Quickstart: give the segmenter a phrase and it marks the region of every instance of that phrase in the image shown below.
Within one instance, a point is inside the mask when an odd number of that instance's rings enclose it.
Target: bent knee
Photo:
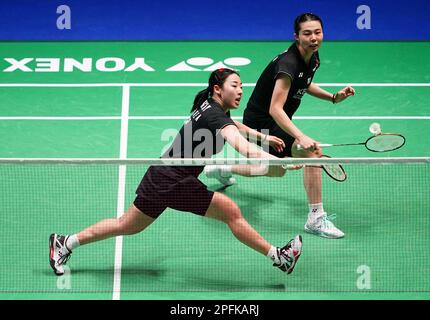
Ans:
[[[136,234],[143,230],[143,228],[140,228],[140,227],[125,221],[122,217],[121,217],[117,219],[118,227],[118,233],[122,234],[123,235],[131,235]]]
[[[236,203],[231,203],[233,204],[230,204],[226,217],[227,222],[231,222],[239,219],[243,219],[243,217],[240,209]]]

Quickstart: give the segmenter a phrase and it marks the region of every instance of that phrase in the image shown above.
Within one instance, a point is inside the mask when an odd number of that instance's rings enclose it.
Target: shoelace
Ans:
[[[70,253],[72,252],[70,252],[60,258],[59,260],[58,258],[58,263],[59,265],[66,264],[69,260],[71,256]]]
[[[61,259],[58,259],[58,263],[59,265],[66,264],[69,260],[71,256],[70,254],[72,253],[70,252],[68,253],[67,253],[64,255],[59,258]]]
[[[287,263],[289,267],[293,261],[293,257],[292,259],[288,254],[289,251],[292,250],[291,246],[286,249],[280,250],[279,255],[281,259],[281,256],[284,260],[285,258],[286,263]],[[280,258],[280,260],[282,266],[282,261]]]
[[[59,253],[60,258],[58,259],[58,263],[59,265],[66,264],[69,259],[70,259],[71,255],[71,251],[70,251],[67,253],[63,255],[60,250]]]

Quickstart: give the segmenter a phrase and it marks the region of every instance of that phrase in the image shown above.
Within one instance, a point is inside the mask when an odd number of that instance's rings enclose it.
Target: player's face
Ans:
[[[219,91],[219,97],[221,101],[223,106],[227,109],[235,109],[239,107],[243,92],[242,89],[242,83],[240,77],[236,74],[232,74],[227,77],[222,87],[223,88],[218,88],[215,92]]]
[[[319,21],[307,21],[300,24],[299,35],[295,34],[295,38],[298,43],[307,53],[316,52],[321,45],[323,38],[323,32],[322,27]]]

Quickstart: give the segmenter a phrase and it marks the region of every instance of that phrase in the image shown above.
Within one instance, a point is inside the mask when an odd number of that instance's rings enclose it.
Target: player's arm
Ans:
[[[355,91],[353,87],[349,86],[346,87],[339,91],[335,93],[331,93],[323,89],[314,83],[312,82],[309,86],[307,92],[311,95],[320,99],[329,101],[333,103],[337,103],[342,101],[346,99],[346,98],[355,94]]]
[[[332,102],[332,101],[334,94],[327,91],[323,89],[314,83],[312,82],[309,86],[307,90],[307,94],[308,93],[311,95],[320,99]]]
[[[278,158],[267,153],[255,145],[249,142],[243,137],[239,131],[238,127],[234,125],[227,125],[221,130],[221,134],[226,141],[237,151],[244,156],[250,158],[267,158],[276,159]]]
[[[278,159],[278,158],[266,152],[260,148],[253,144],[247,141],[240,133],[238,128],[234,125],[227,125],[221,130],[221,134],[226,141],[237,151],[244,156],[248,158],[257,158],[274,159]],[[301,166],[293,165],[284,166],[276,165],[272,165],[269,170],[273,176],[283,176],[286,170],[296,170],[301,168]]]
[[[286,132],[297,140],[299,144],[301,144],[304,149],[316,148],[318,143],[312,139],[308,137],[299,130],[289,118],[283,109],[283,107],[287,99],[289,91],[291,87],[291,79],[287,76],[283,76],[285,77],[278,78],[275,83],[274,91],[273,91],[269,113],[278,125]]]
[[[284,141],[281,139],[275,136],[267,135],[269,134],[264,134],[245,125],[244,124],[237,121],[233,120],[237,127],[240,133],[245,137],[252,141],[259,141],[263,143],[266,142],[274,148],[279,152],[280,152],[284,149],[285,145]]]
[[[248,137],[251,139],[259,141],[263,141],[263,140],[265,137],[265,135],[247,126],[242,123],[235,120],[233,120],[239,131],[243,136]]]

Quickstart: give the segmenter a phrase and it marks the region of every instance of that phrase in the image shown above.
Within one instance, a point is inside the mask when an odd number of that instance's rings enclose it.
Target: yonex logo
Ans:
[[[233,57],[227,58],[222,61],[215,62],[213,59],[206,57],[195,57],[188,59],[177,64],[167,69],[166,71],[213,71],[220,68],[233,68],[250,64],[251,60],[247,58],[241,57]]]
[[[144,57],[135,57],[131,63],[120,57],[104,57],[96,59],[90,57],[86,57],[78,59],[72,58],[62,58],[30,57],[18,59],[12,57],[8,57],[3,60],[7,63],[6,67],[1,67],[3,72],[49,72],[53,73],[58,72],[66,72],[66,73],[78,71],[83,72],[91,72],[95,71],[102,72],[129,72],[140,71],[151,72],[156,71],[154,67],[150,65],[146,62]],[[181,61],[163,71],[212,71],[221,68],[230,68],[234,69],[238,67],[245,66],[251,63],[250,59],[243,57],[232,57],[226,58],[221,61],[216,61],[208,57],[194,57]]]
[[[94,68],[98,71],[105,72],[116,72],[121,71],[130,72],[138,70],[149,71],[155,71],[155,69],[145,63],[145,58],[139,57],[134,59],[134,62],[128,65],[124,59],[116,57],[107,57],[96,59],[86,57],[81,59],[67,58],[25,58],[18,60],[14,58],[4,58],[5,61],[11,65],[3,70],[3,72],[13,72],[17,71],[28,72],[72,72],[78,70],[84,72],[92,72]]]

